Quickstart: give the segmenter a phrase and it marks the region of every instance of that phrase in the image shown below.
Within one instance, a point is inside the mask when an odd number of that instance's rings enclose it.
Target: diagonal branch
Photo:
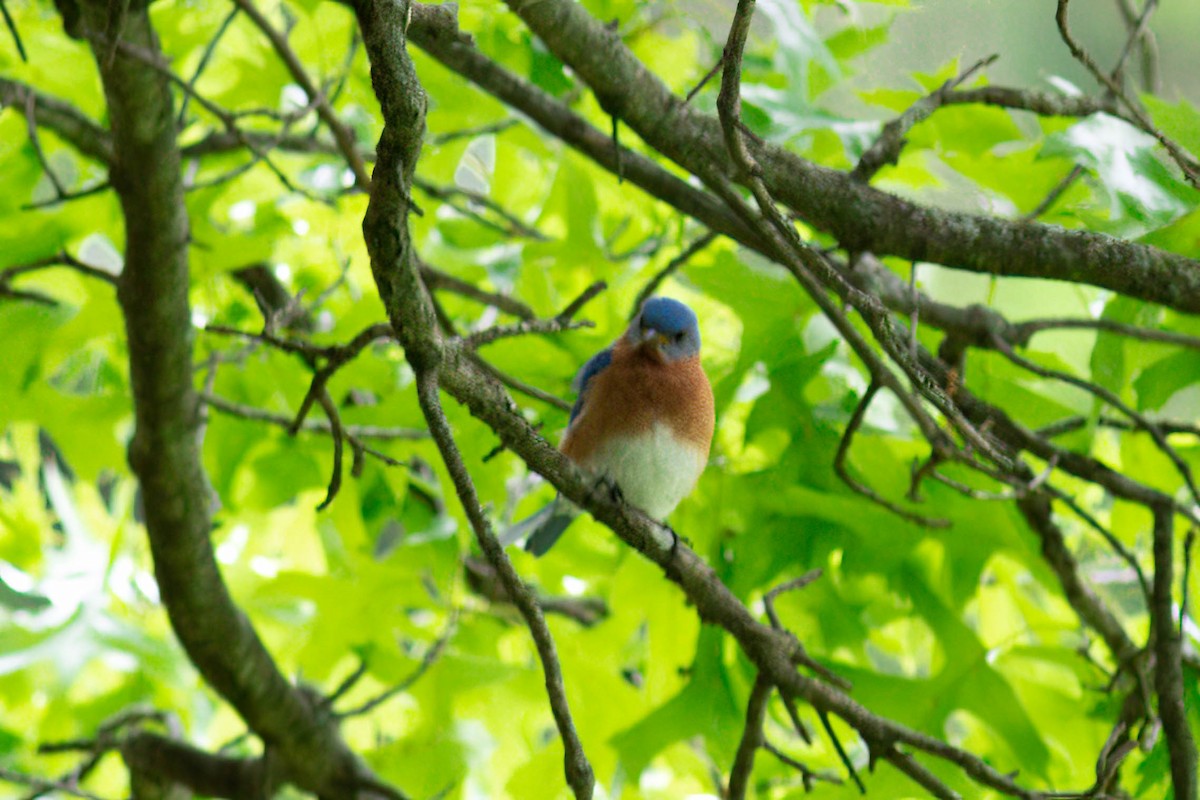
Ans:
[[[897,118],[885,124],[878,138],[863,154],[850,174],[858,180],[869,181],[884,165],[896,163],[905,142],[905,135],[917,124],[930,116],[940,107],[947,104],[955,89],[979,70],[995,61],[999,56],[993,55],[977,62],[916,103]]]
[[[572,721],[553,640],[533,593],[515,572],[483,513],[472,483],[441,407],[438,382],[453,348],[439,340],[432,302],[420,278],[418,261],[408,230],[409,193],[424,131],[425,96],[407,53],[403,22],[408,16],[408,4],[363,1],[355,8],[371,65],[373,85],[385,118],[364,226],[364,236],[379,289],[408,360],[417,376],[419,403],[478,542],[527,622],[541,659],[552,711],[563,742],[566,779],[578,800],[591,799],[595,778]]]
[[[427,371],[418,375],[418,396],[431,432],[453,481],[460,500],[482,550],[497,572],[511,599],[521,613],[530,629],[545,672],[545,683],[555,721],[563,740],[565,769],[568,782],[577,800],[591,799],[594,788],[594,775],[574,725],[566,697],[565,686],[553,639],[533,592],[516,572],[484,515],[470,477],[466,469],[440,405],[435,372]]]
[[[1043,493],[1033,493],[1017,500],[1017,506],[1033,531],[1041,541],[1043,557],[1058,579],[1066,599],[1081,620],[1103,638],[1115,662],[1120,665],[1130,664],[1138,655],[1138,649],[1118,619],[1089,585],[1084,581],[1077,561],[1068,549],[1061,529],[1052,518],[1052,509],[1048,498]]]
[[[661,284],[681,268],[694,256],[709,246],[718,237],[715,231],[707,231],[692,242],[655,274],[639,292],[631,306],[629,316],[630,320],[636,315],[646,300],[657,291]]]
[[[756,752],[764,743],[763,726],[767,705],[773,686],[760,672],[756,678],[748,700],[745,723],[730,775],[728,787],[725,795],[727,800],[745,800]]]
[[[774,144],[750,140],[745,147],[761,169],[766,189],[814,227],[827,232],[848,249],[942,264],[953,268],[998,275],[1016,275],[1086,283],[1190,312],[1200,311],[1200,270],[1194,260],[1158,249],[1097,234],[928,208],[861,184],[847,174],[813,164]],[[697,176],[713,171],[730,178],[737,173],[719,120],[684,103],[631,53],[617,35],[591,16],[584,6],[566,0],[512,1],[508,3],[550,50],[592,88],[601,106],[619,117],[651,147]]]
[[[525,320],[533,319],[537,316],[533,309],[520,300],[504,293],[487,291],[474,284],[427,265],[421,265],[420,274],[425,286],[432,290],[445,290],[493,307],[499,310]]]

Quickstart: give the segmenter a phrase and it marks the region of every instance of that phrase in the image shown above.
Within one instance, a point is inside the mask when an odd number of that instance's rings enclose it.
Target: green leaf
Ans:
[[[1140,411],[1160,409],[1179,391],[1196,383],[1200,378],[1200,361],[1192,352],[1182,352],[1165,357],[1140,372],[1132,383],[1138,399],[1137,406]]]

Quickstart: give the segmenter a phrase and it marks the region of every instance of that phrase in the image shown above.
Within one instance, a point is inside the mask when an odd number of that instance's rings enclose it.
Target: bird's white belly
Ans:
[[[584,465],[592,471],[606,475],[615,480],[627,502],[640,508],[653,518],[664,520],[693,488],[705,466],[706,453],[695,445],[677,437],[668,424],[656,423],[648,432],[614,439],[601,446]]]

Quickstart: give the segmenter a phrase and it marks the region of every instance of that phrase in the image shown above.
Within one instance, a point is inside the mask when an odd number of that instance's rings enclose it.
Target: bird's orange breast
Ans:
[[[666,424],[677,439],[695,447],[703,462],[707,460],[715,422],[714,401],[710,384],[697,356],[668,363],[660,362],[641,349],[621,340],[615,347],[610,365],[589,381],[581,410],[564,438],[561,449],[571,460],[585,466],[603,443],[617,437],[634,436],[652,431],[658,424]]]

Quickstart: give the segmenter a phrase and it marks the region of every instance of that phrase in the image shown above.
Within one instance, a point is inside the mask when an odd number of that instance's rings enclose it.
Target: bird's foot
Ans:
[[[593,492],[597,494],[605,497],[612,502],[622,504],[626,503],[622,490],[615,480],[610,476],[605,474],[598,477],[593,487]]]
[[[674,558],[680,542],[691,548],[691,542],[686,538],[679,535],[669,523],[661,522],[660,525],[666,532],[670,534],[672,538],[672,542],[668,552],[670,558]]]

